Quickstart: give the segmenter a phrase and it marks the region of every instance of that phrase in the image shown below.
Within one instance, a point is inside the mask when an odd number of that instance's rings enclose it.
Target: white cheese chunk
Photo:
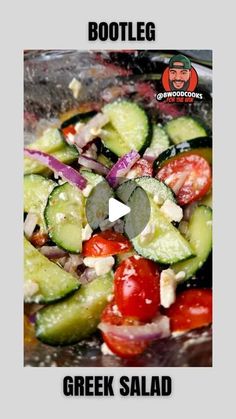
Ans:
[[[82,241],[85,241],[90,239],[93,231],[90,226],[91,225],[87,224],[86,225],[82,230]]]
[[[74,140],[75,136],[71,133],[69,133],[65,136],[67,137],[67,141],[70,145],[74,145]]]
[[[113,355],[114,357],[114,354],[108,347],[105,342],[101,345],[101,351],[103,354],[104,355]]]
[[[74,127],[77,134],[78,133],[79,133],[81,129],[85,126],[85,124],[81,122],[77,122]]]
[[[171,221],[173,221],[180,222],[183,217],[183,211],[181,207],[179,206],[174,202],[169,199],[167,199],[161,207],[160,209],[163,214]]]
[[[160,281],[160,291],[161,305],[166,308],[170,307],[174,302],[176,298],[176,290],[177,282],[175,274],[173,270],[169,268],[169,269],[164,270],[161,272]]]
[[[70,83],[69,86],[69,88],[72,92],[75,99],[77,99],[82,86],[80,82],[75,78],[73,78]]]
[[[29,280],[24,283],[24,298],[26,302],[29,299],[38,292],[39,288],[38,284],[36,282]]]
[[[109,257],[85,257],[83,261],[86,267],[94,268],[97,276],[103,275],[109,272],[114,264],[115,262],[114,258],[111,256],[107,256]]]

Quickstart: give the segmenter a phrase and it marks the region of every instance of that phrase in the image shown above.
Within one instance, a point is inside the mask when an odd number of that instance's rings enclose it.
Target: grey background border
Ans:
[[[130,415],[140,418],[149,414],[159,416],[164,413],[166,417],[197,418],[217,414],[232,417],[234,394],[233,381],[233,371],[235,364],[235,350],[233,329],[235,282],[233,265],[235,246],[233,222],[234,218],[234,186],[230,184],[235,180],[235,130],[230,122],[235,120],[235,98],[231,89],[235,86],[234,77],[230,80],[235,52],[233,44],[234,13],[228,0],[221,5],[200,0],[196,3],[187,1],[161,3],[146,0],[142,5],[121,0],[116,3],[105,1],[78,3],[69,0],[60,6],[58,2],[41,0],[39,4],[27,1],[14,5],[9,2],[4,4],[1,28],[1,39],[4,43],[1,60],[1,138],[1,177],[2,181],[1,202],[1,254],[2,258],[1,281],[2,285],[1,312],[1,351],[2,417],[11,418],[15,415],[26,418],[65,418],[72,414],[79,416],[84,413],[88,419],[100,415],[104,418],[118,418]],[[171,375],[173,379],[173,395],[169,398],[120,398],[102,398],[66,399],[62,394],[62,379],[67,374],[77,375],[91,374],[91,370],[79,368],[23,368],[23,353],[21,320],[22,316],[21,293],[22,261],[21,228],[22,186],[23,92],[22,52],[23,48],[104,49],[152,48],[169,49],[213,49],[214,55],[214,163],[214,183],[215,187],[214,202],[214,348],[214,368],[197,368],[109,369],[94,369],[93,374],[112,374],[118,378],[122,375]],[[157,43],[127,43],[97,42],[92,44],[87,42],[87,20],[125,21],[150,20],[157,22]]]

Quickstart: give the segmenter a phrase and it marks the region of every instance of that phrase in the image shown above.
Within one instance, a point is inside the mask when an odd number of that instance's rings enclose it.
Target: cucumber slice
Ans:
[[[109,199],[113,197],[114,193],[108,182],[104,179],[100,182],[92,189],[86,202],[86,214],[87,220],[90,226],[93,230],[98,228],[101,222],[108,218],[109,212]]]
[[[193,257],[193,252],[189,243],[171,223],[160,210],[158,206],[149,197],[151,208],[151,213],[149,221],[144,230],[137,236],[131,240],[136,252],[142,256],[164,264],[170,264]],[[138,187],[132,194],[128,202],[128,206],[132,206],[132,201],[135,200],[135,195]],[[134,213],[132,214],[134,222],[136,218]],[[126,227],[125,223],[125,230],[127,235]],[[139,217],[139,212],[136,216]]]
[[[108,158],[108,157],[101,153],[101,154],[98,155],[97,160],[100,163],[104,165],[109,168],[111,168],[113,165],[114,164],[111,159]]]
[[[208,135],[205,129],[200,123],[200,122],[196,120],[189,116],[183,116],[171,120],[165,125],[165,129],[168,135],[173,142],[174,144],[178,144],[184,141],[189,140],[200,137],[204,137]]]
[[[118,254],[115,256],[116,266],[116,267],[121,263],[128,258],[132,256],[137,255],[137,253],[133,250],[130,251],[125,253]]]
[[[159,205],[161,206],[167,199],[171,200],[174,202],[176,202],[173,191],[163,182],[160,181],[154,178],[146,176],[143,177],[137,178],[136,177],[135,182],[140,186],[150,195],[152,199],[155,198],[155,202]]]
[[[190,219],[189,224],[187,235],[190,244],[194,251],[196,256],[190,260],[178,263],[173,265],[172,268],[176,273],[183,271],[185,272],[185,276],[184,280],[186,280],[195,274],[198,269],[200,269],[206,260],[210,253],[212,248],[212,210],[208,207],[203,205],[199,205],[194,211]]]
[[[157,152],[159,154],[167,148],[169,147],[170,143],[169,138],[166,132],[163,127],[159,124],[157,125],[153,124],[152,129],[152,137],[151,142],[149,146],[149,150],[153,152],[153,153]]]
[[[42,137],[41,137],[36,140],[31,144],[27,146],[28,148],[42,151],[52,155],[62,162],[67,164],[73,162],[78,156],[78,152],[75,147],[70,146],[66,144],[61,135],[59,130],[54,128],[50,128],[45,131]],[[24,174],[29,174],[36,173],[48,175],[52,172],[43,165],[33,160],[28,158],[24,158]]]
[[[200,202],[200,204],[205,205],[211,208],[212,208],[213,203],[212,202],[212,192],[210,192],[205,196],[204,196]]]
[[[117,188],[116,193],[119,199],[125,203],[127,203],[131,195],[135,188],[135,184],[142,187],[147,194],[153,199],[155,196],[158,205],[162,205],[167,198],[175,202],[175,198],[172,190],[164,183],[154,178],[148,176],[144,176],[135,179],[126,181]]]
[[[37,224],[39,225],[42,232],[46,232],[47,230],[44,218],[44,211],[47,201],[49,195],[56,185],[55,182],[40,175],[33,174],[29,175],[24,175],[24,212],[28,212],[36,214],[38,218]]]
[[[80,172],[83,177],[87,180],[89,184],[93,187],[97,185],[105,179],[100,175],[96,174],[89,170],[85,169],[81,169]]]
[[[120,157],[132,150],[140,151],[143,148],[147,146],[150,141],[150,127],[147,115],[144,110],[135,103],[129,101],[121,100],[104,106],[103,111],[109,118],[110,122],[103,128],[101,136],[102,140],[106,147]]]
[[[85,169],[81,169],[81,174],[85,177],[89,184],[93,187],[86,201],[86,215],[87,221],[93,230],[98,228],[101,222],[108,218],[109,212],[109,199],[114,196],[114,192],[106,180],[102,176]]]
[[[49,153],[55,152],[63,148],[65,144],[60,132],[57,128],[47,128],[43,133],[41,137],[37,138],[34,142],[27,146],[28,148],[33,149],[44,151],[44,152]]]
[[[36,320],[36,337],[45,343],[52,345],[65,345],[75,343],[87,337],[95,331],[100,320],[101,314],[107,303],[107,298],[112,293],[113,281],[112,274],[111,272],[106,275],[98,278],[87,284],[82,286],[74,295],[62,301],[44,308],[37,313]]]
[[[89,112],[76,114],[74,115],[62,122],[61,127],[61,129],[63,129],[71,125],[76,125],[76,123],[81,122],[85,123],[95,115],[96,115],[96,113],[95,111],[91,111]]]
[[[29,241],[24,238],[24,281],[25,287],[37,284],[38,288],[37,292],[33,295],[25,296],[25,302],[30,303],[46,303],[60,299],[69,293],[77,289],[80,285],[78,280],[73,276],[59,267],[59,266],[52,262],[38,251]]]
[[[181,154],[187,155],[192,154],[196,154],[204,157],[211,165],[212,161],[212,137],[201,137],[203,138],[198,138],[187,141],[180,144],[171,146],[160,154],[154,163],[154,168],[159,170],[162,167]]]
[[[80,253],[82,249],[82,223],[84,219],[84,198],[82,192],[77,188],[65,182],[64,184],[54,188],[48,199],[44,214],[50,237],[58,246],[72,253]]]

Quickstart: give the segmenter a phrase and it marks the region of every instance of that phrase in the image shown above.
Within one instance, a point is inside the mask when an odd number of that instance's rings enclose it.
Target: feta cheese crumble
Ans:
[[[171,221],[173,221],[180,222],[183,217],[183,211],[181,207],[179,206],[174,202],[169,199],[167,199],[161,207],[160,209],[163,214]]]
[[[176,298],[176,289],[178,282],[184,280],[185,276],[186,275],[184,271],[181,271],[176,274],[175,273],[171,268],[167,268],[169,269],[164,270],[161,272],[160,281],[160,289],[161,305],[166,308],[170,307],[174,302]]]
[[[82,230],[82,241],[85,241],[90,239],[93,231],[90,226],[91,225],[87,224],[86,225]]]
[[[113,355],[114,357],[114,354],[108,347],[105,342],[101,345],[101,351],[103,354],[104,355]]]
[[[36,282],[29,280],[24,283],[24,298],[26,302],[29,299],[38,292],[39,288],[38,284]]]
[[[94,268],[97,276],[103,275],[109,272],[114,264],[115,262],[114,258],[111,256],[107,256],[109,257],[85,257],[83,261],[85,265],[86,266],[90,268]]]
[[[160,291],[161,305],[166,308],[170,307],[174,302],[176,298],[176,290],[177,282],[175,274],[173,270],[169,268],[169,269],[164,270],[161,272],[160,281]]]
[[[81,91],[82,84],[75,78],[73,78],[70,83],[69,85],[69,89],[72,91],[73,95],[74,98],[77,99],[79,95],[80,89]]]

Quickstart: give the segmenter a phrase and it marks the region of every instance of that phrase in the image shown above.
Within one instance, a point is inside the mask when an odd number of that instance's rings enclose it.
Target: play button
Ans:
[[[130,207],[122,203],[116,199],[112,198],[110,198],[109,201],[109,221],[112,222],[113,222],[121,218],[129,213],[130,213]]]
[[[113,223],[122,218],[124,222],[124,233],[131,239],[139,235],[147,225],[150,217],[150,204],[148,196],[145,190],[135,181],[120,178],[119,182],[120,186],[115,189],[111,188],[106,180],[103,180],[93,187],[86,201],[86,215],[87,221],[93,231],[98,229],[102,229],[105,224],[108,229],[109,227],[109,223]],[[113,225],[110,226],[112,229]]]

